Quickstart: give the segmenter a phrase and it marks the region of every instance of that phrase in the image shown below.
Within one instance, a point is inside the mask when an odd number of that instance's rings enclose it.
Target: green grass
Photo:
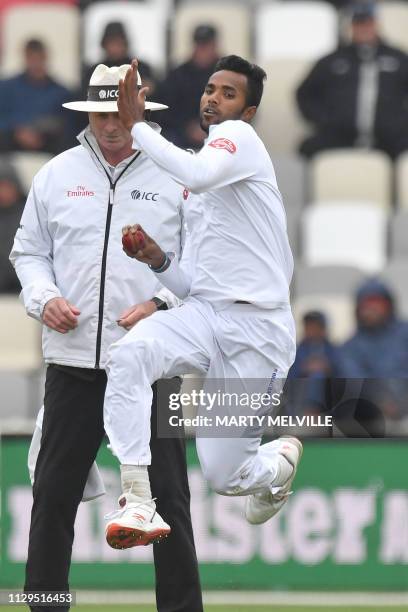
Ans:
[[[209,605],[205,607],[205,612],[264,612],[268,611],[275,612],[365,612],[388,612],[392,611],[399,612],[408,612],[408,606],[376,607],[365,606],[363,607],[335,606],[331,607],[301,606],[287,606],[277,605],[273,606],[267,605],[263,606],[243,605],[245,606],[228,605],[216,606]],[[80,605],[72,608],[72,612],[157,612],[156,607],[147,605],[119,605],[115,606],[109,605]],[[27,612],[29,608],[21,606],[1,606],[1,612]]]

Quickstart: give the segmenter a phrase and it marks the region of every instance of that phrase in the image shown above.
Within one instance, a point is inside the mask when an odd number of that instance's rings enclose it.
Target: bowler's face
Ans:
[[[119,113],[94,113],[89,113],[90,127],[102,151],[104,151],[115,154],[127,149],[131,150],[132,138],[130,132],[124,127],[119,118]]]
[[[246,112],[255,107],[247,107],[247,76],[227,70],[220,70],[211,76],[206,86],[200,102],[200,124],[202,129],[208,133],[210,125],[215,125],[231,119],[240,119],[247,120],[252,118],[252,112],[248,118]]]

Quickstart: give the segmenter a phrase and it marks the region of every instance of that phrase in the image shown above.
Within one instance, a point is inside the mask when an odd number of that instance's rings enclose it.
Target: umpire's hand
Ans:
[[[45,325],[58,332],[64,334],[71,330],[75,329],[78,325],[78,321],[77,316],[80,315],[80,310],[75,306],[71,304],[64,298],[60,297],[56,297],[48,301],[43,309],[42,320]]]
[[[125,328],[123,329],[129,330],[141,320],[148,317],[152,314],[157,311],[157,307],[154,301],[150,300],[145,302],[135,305],[129,308],[123,312],[117,322],[119,326]]]

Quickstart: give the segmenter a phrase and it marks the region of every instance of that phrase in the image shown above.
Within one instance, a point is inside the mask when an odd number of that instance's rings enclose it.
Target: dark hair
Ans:
[[[257,65],[249,62],[241,57],[234,55],[230,55],[222,58],[218,61],[215,67],[215,72],[222,70],[226,70],[245,75],[247,78],[248,85],[247,90],[247,102],[248,106],[253,106],[258,107],[260,103],[263,93],[263,83],[267,76],[264,70]]]
[[[102,48],[110,39],[120,38],[124,41],[127,46],[129,43],[127,35],[126,30],[122,22],[109,22],[106,26],[101,39],[101,44]]]
[[[314,322],[319,324],[325,328],[327,324],[327,320],[325,314],[319,311],[309,311],[304,314],[303,319],[303,323],[305,324]]]
[[[26,52],[45,52],[46,50],[45,44],[44,44],[41,40],[37,39],[32,38],[34,39],[29,39],[25,44],[24,48]]]
[[[213,41],[217,39],[217,31],[215,27],[209,24],[203,24],[196,27],[193,33],[193,42],[200,44],[201,43],[207,43]]]

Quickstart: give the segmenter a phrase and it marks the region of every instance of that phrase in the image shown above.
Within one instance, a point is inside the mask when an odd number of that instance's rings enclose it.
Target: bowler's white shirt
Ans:
[[[174,146],[145,123],[136,123],[132,130],[133,147],[145,151],[159,167],[186,188],[185,215],[189,232],[188,266],[176,271],[178,261],[174,260],[168,271],[159,275],[162,282],[177,293],[170,279],[168,284],[166,277],[182,275],[185,289],[178,292],[180,298],[187,294],[209,301],[216,310],[221,310],[238,300],[245,300],[263,308],[273,308],[289,304],[289,286],[293,271],[293,259],[287,236],[286,217],[272,163],[263,143],[249,124],[239,120],[229,120],[211,127],[204,146],[196,156]]]

